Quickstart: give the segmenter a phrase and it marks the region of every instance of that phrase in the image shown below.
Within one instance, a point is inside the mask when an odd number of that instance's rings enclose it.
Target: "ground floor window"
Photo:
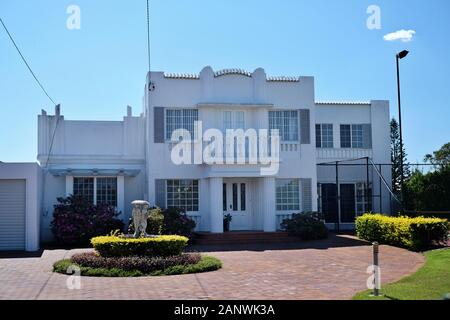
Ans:
[[[276,211],[300,210],[300,194],[299,179],[276,179]]]
[[[198,180],[167,180],[167,208],[181,208],[188,212],[195,212],[199,211],[199,199]]]
[[[73,177],[73,195],[82,197],[88,201],[93,204],[107,204],[112,206],[117,207],[117,177]]]
[[[117,207],[117,178],[106,177],[108,178],[96,178],[97,192],[97,204],[107,204],[112,206]]]
[[[358,216],[370,211],[370,207],[369,203],[371,196],[371,187],[370,185],[367,191],[369,196],[366,195],[366,184],[364,183],[357,183],[356,186],[356,210],[357,216]]]
[[[73,182],[73,195],[77,197],[81,197],[83,198],[87,201],[93,204],[94,202],[94,178],[82,177],[74,177]]]

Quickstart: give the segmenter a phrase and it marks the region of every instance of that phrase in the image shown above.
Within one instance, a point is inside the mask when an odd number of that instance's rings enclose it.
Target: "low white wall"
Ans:
[[[41,188],[41,169],[37,163],[0,163],[0,179],[8,179],[13,180],[17,179],[26,180],[26,209],[25,242],[25,247],[26,251],[35,251],[39,250],[40,234],[40,223],[41,201],[41,196],[40,192]]]

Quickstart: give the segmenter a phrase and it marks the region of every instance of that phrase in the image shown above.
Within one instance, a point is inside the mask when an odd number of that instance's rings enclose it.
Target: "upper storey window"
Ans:
[[[361,124],[354,124],[350,125],[340,125],[341,148],[363,148],[367,146],[364,146],[364,132],[363,125]]]
[[[192,139],[194,134],[194,122],[198,120],[198,109],[167,109],[165,116],[165,126],[166,140],[170,140],[174,131],[178,129],[184,129],[190,132]]]
[[[281,141],[286,142],[299,142],[299,118],[298,111],[293,110],[291,111],[269,111],[269,130],[278,129]]]
[[[331,124],[316,124],[316,147],[319,148],[333,148],[333,125]]]
[[[352,148],[363,148],[363,126],[359,124],[357,125],[352,125]]]

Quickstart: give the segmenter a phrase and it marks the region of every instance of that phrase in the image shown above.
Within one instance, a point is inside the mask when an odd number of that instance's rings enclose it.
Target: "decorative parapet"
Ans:
[[[219,70],[215,72],[211,71],[215,78],[227,75],[239,75],[251,78],[252,76],[253,78],[256,72],[262,72],[264,75],[265,73],[263,69],[256,69],[253,73],[242,69],[234,68],[225,69]],[[164,78],[168,79],[191,80],[200,80],[200,74],[184,73],[164,73]],[[300,77],[286,76],[267,76],[266,79],[267,82],[300,82]]]
[[[267,81],[270,82],[298,82],[300,81],[300,77],[281,76],[280,76],[269,76],[268,78],[267,76]]]
[[[316,101],[316,105],[371,105],[371,102],[369,101]]]
[[[252,73],[249,72],[242,69],[234,68],[230,69],[223,69],[215,72],[213,76],[218,77],[226,75],[241,75],[249,77],[252,77]]]
[[[196,80],[200,79],[200,76],[195,74],[183,73],[164,73],[164,77],[166,78],[173,79],[187,79]]]

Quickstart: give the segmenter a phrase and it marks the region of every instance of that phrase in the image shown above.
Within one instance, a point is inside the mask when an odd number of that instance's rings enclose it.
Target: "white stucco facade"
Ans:
[[[390,163],[389,132],[389,105],[387,101],[372,101],[351,103],[315,102],[314,77],[269,77],[262,68],[251,72],[235,69],[216,71],[207,66],[198,74],[169,74],[162,72],[153,72],[147,76],[142,114],[133,116],[130,106],[122,121],[80,121],[66,120],[57,107],[53,116],[44,111],[38,117],[38,160],[42,170],[42,205],[40,220],[42,241],[51,241],[50,223],[56,199],[78,192],[88,192],[94,202],[111,198],[126,223],[131,214],[131,201],[142,198],[159,207],[186,206],[188,214],[196,221],[198,231],[223,232],[223,214],[232,214],[231,230],[276,231],[282,219],[294,213],[321,209],[322,189],[330,188],[335,181],[335,172],[332,166],[321,167],[316,164],[343,160],[368,157],[376,163]],[[260,129],[281,128],[279,171],[274,175],[261,175],[260,164],[174,164],[170,156],[174,144],[168,137],[173,126],[190,126],[193,120],[202,122],[203,131],[213,128],[223,131],[227,129]],[[349,190],[348,184],[354,184],[354,205],[357,212],[357,188],[366,183],[365,170],[343,168],[340,173],[340,183],[348,183],[342,189]],[[377,209],[374,201],[372,208],[377,211],[388,211],[389,193],[384,189],[382,207]],[[324,135],[324,147],[316,140],[317,125],[326,124],[319,132]],[[350,147],[342,147],[342,136],[349,134]],[[379,188],[372,172],[370,190]],[[390,181],[390,170],[382,169],[385,180]],[[112,184],[114,192],[106,191]]]

